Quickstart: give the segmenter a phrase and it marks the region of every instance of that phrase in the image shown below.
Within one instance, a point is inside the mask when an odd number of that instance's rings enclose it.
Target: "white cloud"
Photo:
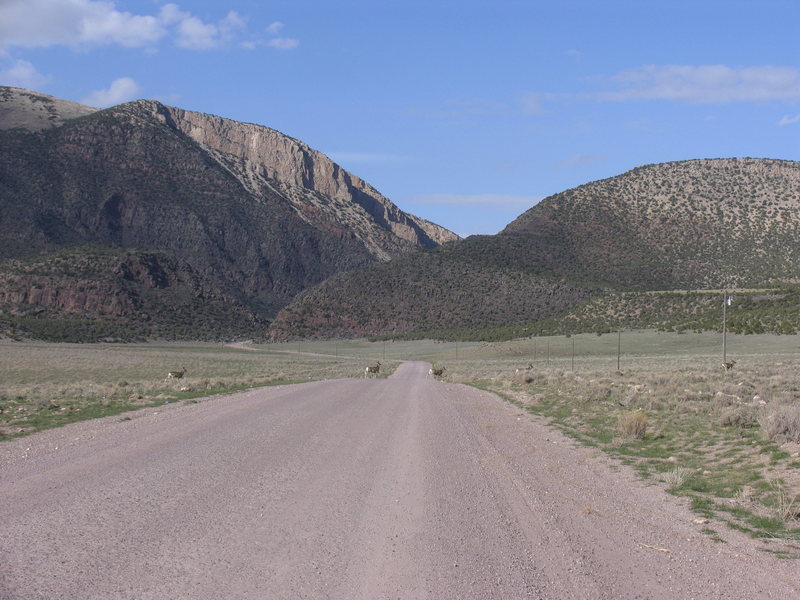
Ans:
[[[232,38],[235,33],[238,30],[242,31],[246,29],[246,19],[234,11],[229,11],[225,18],[221,21],[219,27],[224,39]]]
[[[800,123],[800,114],[793,117],[786,115],[779,121],[778,125],[781,126],[791,125],[793,124]]]
[[[185,18],[178,23],[177,30],[178,35],[175,43],[180,47],[188,49],[202,50],[214,48],[221,44],[220,33],[219,29],[216,25],[204,23],[199,18],[192,16]]]
[[[299,45],[299,40],[293,38],[280,36],[280,32],[284,29],[285,25],[279,21],[275,21],[268,26],[265,30],[269,34],[274,37],[265,41],[260,42],[260,45],[262,45],[280,50],[289,50],[297,48]]]
[[[529,196],[494,194],[481,194],[471,195],[449,194],[429,194],[411,197],[409,201],[414,203],[431,205],[462,206],[479,206],[499,208],[528,208],[539,202],[543,198],[539,196]]]
[[[272,35],[279,35],[280,31],[284,28],[285,24],[279,21],[275,21],[266,28],[266,31]]]
[[[618,87],[617,91],[600,92],[594,95],[597,99],[613,101],[644,100],[669,100],[696,104],[785,100],[800,100],[800,71],[792,67],[763,66],[740,68],[734,68],[723,65],[691,66],[679,65],[661,66],[649,65],[620,73],[606,80]]]
[[[154,44],[166,34],[163,23],[155,16],[137,15],[116,10],[112,2],[92,0],[3,0],[0,4],[0,46],[45,47],[54,45],[117,44],[128,47],[140,47]]]
[[[173,3],[163,5],[159,13],[159,20],[166,25],[171,25],[181,21],[191,16],[189,12],[182,11],[178,5]]]
[[[299,46],[299,40],[292,38],[279,37],[268,40],[263,44],[266,46],[281,50],[288,50],[293,49]]]
[[[0,84],[14,87],[18,87],[32,89],[37,89],[41,87],[49,81],[49,77],[45,76],[38,72],[32,63],[24,60],[16,60],[13,65],[4,70],[0,71]]]
[[[116,79],[112,82],[108,89],[94,91],[81,101],[84,104],[95,107],[103,108],[136,99],[141,87],[131,78],[125,77]]]
[[[95,45],[114,45],[151,48],[168,36],[174,36],[175,45],[186,49],[203,50],[219,47],[232,40],[247,27],[245,19],[235,11],[231,11],[219,22],[207,23],[173,3],[163,5],[156,15],[137,15],[117,9],[114,1],[106,0],[0,0],[0,52],[14,46],[31,48],[61,45],[77,47]],[[298,41],[279,37],[272,45],[282,48],[295,47]]]

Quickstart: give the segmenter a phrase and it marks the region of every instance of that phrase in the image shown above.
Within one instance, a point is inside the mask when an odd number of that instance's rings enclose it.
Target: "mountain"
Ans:
[[[300,295],[297,300],[280,312],[269,329],[274,340],[297,336],[376,335],[484,329],[532,323],[550,318],[608,290],[629,291],[772,286],[800,279],[800,162],[745,158],[685,161],[644,166],[615,177],[591,183],[548,197],[513,221],[497,236],[476,236],[350,273],[339,274]]]
[[[207,324],[214,322],[212,338],[227,330],[239,334],[242,327],[231,327],[230,319],[211,318],[189,290],[211,297],[258,329],[303,290],[342,270],[357,268],[456,239],[456,235],[432,223],[403,212],[364,181],[346,171],[306,144],[268,128],[166,106],[155,101],[143,100],[98,110],[17,88],[0,88],[0,275],[6,293],[0,297],[0,320],[15,326],[45,312],[49,320],[70,317],[92,323],[100,318],[119,330],[121,323],[136,323],[140,315],[159,316],[170,302]],[[44,302],[80,289],[104,290],[120,298],[112,315],[91,304]],[[143,275],[135,285],[119,276],[132,261],[140,263],[139,272],[166,273],[165,277]],[[44,275],[35,285],[44,286],[48,293],[31,293],[31,271]],[[184,335],[164,330],[167,337],[202,337],[205,329],[195,328]],[[157,324],[145,335],[160,336]]]
[[[59,125],[69,119],[87,115],[97,111],[97,109],[69,101],[18,88],[4,87],[0,86],[0,130],[19,128],[29,131],[37,131]]]

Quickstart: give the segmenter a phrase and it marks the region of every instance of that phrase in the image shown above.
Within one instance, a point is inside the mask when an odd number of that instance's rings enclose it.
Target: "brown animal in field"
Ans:
[[[533,369],[533,363],[529,363],[529,364],[527,367],[523,368],[518,368],[516,369],[516,373],[519,373],[525,371],[529,371]]]
[[[443,374],[446,369],[446,367],[441,367],[443,368],[437,369],[433,368],[429,369],[429,373],[428,375],[435,378],[442,377]]]
[[[182,370],[178,371],[169,371],[168,374],[165,379],[165,382],[169,380],[170,379],[179,379],[183,378],[187,371],[185,367],[182,367]]]
[[[731,370],[736,363],[736,360],[731,360],[733,361],[723,362],[722,365],[725,369],[727,371]]]
[[[369,376],[370,374],[374,374],[377,377],[379,373],[381,364],[380,362],[376,361],[376,363],[374,366],[370,366],[366,367],[364,376],[365,378]]]

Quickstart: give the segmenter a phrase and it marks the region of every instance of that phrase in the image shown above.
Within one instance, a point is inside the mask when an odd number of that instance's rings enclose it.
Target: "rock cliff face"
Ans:
[[[401,211],[372,187],[301,142],[271,129],[169,107],[153,101],[137,101],[99,111],[15,88],[0,89],[0,260],[27,260],[82,248],[134,249],[164,254],[163,264],[181,264],[203,281],[199,288],[217,290],[240,311],[267,320],[303,290],[340,271],[363,266],[458,238],[453,233]],[[40,291],[23,291],[25,279],[16,278],[15,293],[0,300],[0,306],[39,306],[69,312],[79,309],[89,316],[106,310],[69,294],[41,290],[66,283],[30,282]],[[165,287],[184,294],[189,287],[173,282]],[[77,287],[93,288],[90,276]],[[142,301],[143,315],[153,307]]]
[[[430,248],[459,237],[438,225],[405,213],[366,182],[341,168],[326,156],[300,141],[264,126],[238,122],[216,116],[170,107],[151,101],[138,101],[127,107],[133,111],[140,111],[161,120],[185,134],[204,148],[255,196],[261,196],[267,191],[277,191],[291,202],[300,217],[314,226],[329,227],[336,223],[355,233],[378,259],[385,260],[402,253],[410,246]]]

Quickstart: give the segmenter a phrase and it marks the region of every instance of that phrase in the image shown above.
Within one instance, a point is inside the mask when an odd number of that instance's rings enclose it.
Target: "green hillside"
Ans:
[[[720,159],[651,165],[549,197],[519,217],[498,235],[473,237],[352,274],[339,275],[302,295],[278,316],[269,331],[275,339],[348,335],[417,335],[421,332],[466,336],[479,330],[521,331],[538,322],[543,330],[615,329],[623,315],[603,321],[607,306],[614,293],[700,289],[780,287],[800,280],[800,163],[763,159]],[[668,296],[662,303],[647,295],[637,309],[624,310],[624,320],[634,326],[708,328],[705,317],[697,315],[704,303]],[[792,329],[777,316],[772,323],[757,321],[741,327],[777,331]],[[763,302],[758,306],[781,312],[781,302]],[[603,306],[582,304],[591,296]],[[580,314],[581,305],[593,314]]]

